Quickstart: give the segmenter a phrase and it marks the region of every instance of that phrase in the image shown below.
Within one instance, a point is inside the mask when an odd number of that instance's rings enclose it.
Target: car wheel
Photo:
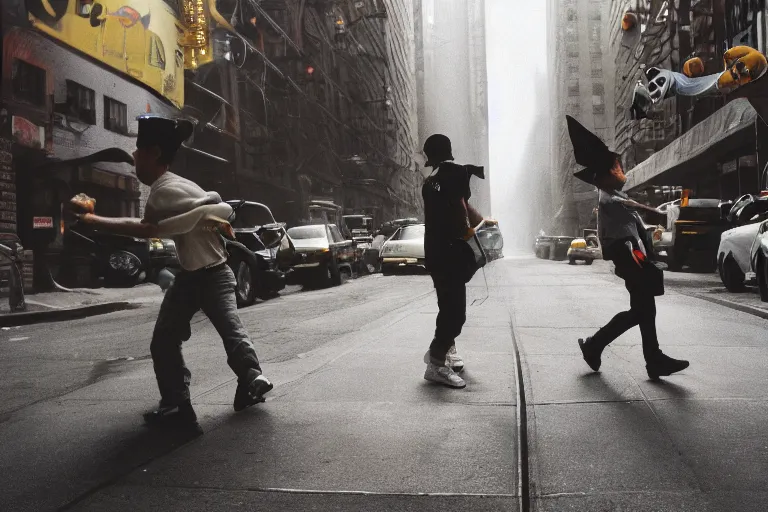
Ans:
[[[586,265],[592,265],[594,260],[592,259],[586,259],[585,262]]]
[[[382,265],[381,267],[381,271],[383,275],[387,276],[388,275],[393,275],[394,273],[394,266],[390,265]]]
[[[341,272],[336,261],[334,259],[329,265],[329,274],[330,282],[332,286],[338,286],[342,284]]]
[[[237,303],[239,307],[246,307],[251,305],[255,302],[256,294],[255,296],[256,289],[253,270],[250,264],[244,260],[240,260],[234,263],[234,271],[236,279],[236,293]]]
[[[732,256],[728,255],[719,265],[719,271],[721,279],[726,288],[730,292],[740,292],[744,290],[744,282],[745,276]]]
[[[757,266],[757,274],[758,286],[761,300],[764,302],[768,302],[768,259],[762,255],[758,257]]]
[[[569,265],[574,265],[576,264],[576,260],[572,258],[569,258]]]

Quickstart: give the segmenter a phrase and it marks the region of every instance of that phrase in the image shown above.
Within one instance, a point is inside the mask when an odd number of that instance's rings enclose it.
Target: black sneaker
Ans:
[[[172,426],[196,435],[202,435],[203,431],[198,421],[197,416],[192,406],[191,402],[185,402],[179,405],[166,405],[161,402],[159,408],[155,410],[148,412],[143,415],[145,422],[150,426]]]
[[[646,365],[647,372],[650,379],[655,380],[662,376],[669,376],[675,373],[683,370],[689,367],[689,361],[683,360],[678,360],[670,357],[664,354],[661,354]]]
[[[593,371],[598,372],[601,365],[601,357],[602,349],[597,348],[592,341],[591,336],[585,340],[579,338],[578,343],[583,355],[584,359]]]
[[[273,385],[264,375],[258,375],[248,383],[240,382],[238,384],[234,401],[234,410],[237,412],[244,410],[246,408],[259,403],[265,402],[265,394],[273,389]]]

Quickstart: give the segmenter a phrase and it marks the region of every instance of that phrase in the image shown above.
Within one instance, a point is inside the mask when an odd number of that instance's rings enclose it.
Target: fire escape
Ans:
[[[389,113],[392,103],[386,78],[387,60],[385,33],[386,13],[381,2],[338,2],[313,0],[218,0],[210,16],[216,23],[212,33],[214,59],[224,63],[219,67],[203,66],[189,73],[192,84],[186,89],[196,95],[190,114],[202,121],[197,133],[205,132],[206,148],[195,148],[234,165],[238,181],[267,184],[287,195],[299,193],[291,202],[303,204],[314,198],[330,199],[343,204],[345,189],[355,184],[391,203],[395,199],[388,181],[393,170],[403,167],[391,158],[393,122]]]

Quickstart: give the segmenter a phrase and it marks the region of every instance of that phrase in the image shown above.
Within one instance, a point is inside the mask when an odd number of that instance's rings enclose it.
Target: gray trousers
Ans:
[[[177,276],[173,284],[166,292],[155,327],[150,348],[157,380],[163,405],[177,405],[190,399],[189,386],[191,375],[185,364],[181,349],[182,343],[191,337],[190,321],[194,314],[201,309],[208,317],[222,339],[230,367],[241,382],[261,374],[260,364],[253,346],[238,314],[235,292],[236,282],[233,272],[225,263],[215,267],[190,272],[185,270]]]

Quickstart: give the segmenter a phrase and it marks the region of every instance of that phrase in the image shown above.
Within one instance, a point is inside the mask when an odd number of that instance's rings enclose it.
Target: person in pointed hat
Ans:
[[[627,181],[618,155],[612,151],[596,136],[571,117],[567,116],[568,128],[577,164],[587,166],[573,175],[599,189],[598,222],[598,234],[601,244],[604,258],[615,263],[616,275],[622,278],[630,295],[630,309],[617,314],[609,323],[592,336],[578,341],[585,361],[595,372],[601,367],[601,354],[608,345],[632,327],[639,326],[641,332],[643,352],[649,377],[655,379],[681,371],[690,366],[688,361],[674,359],[664,354],[659,347],[655,321],[656,313],[655,296],[663,294],[663,273],[653,262],[653,247],[638,211],[644,210],[663,215],[661,211],[634,201],[621,191]]]
[[[233,406],[237,412],[264,400],[264,395],[274,386],[263,374],[252,343],[237,311],[235,275],[226,262],[228,257],[222,237],[209,223],[193,221],[193,225],[185,225],[185,218],[199,219],[194,213],[213,206],[228,216],[232,210],[216,192],[206,192],[195,183],[173,173],[169,169],[180,146],[193,133],[194,125],[187,120],[176,120],[154,115],[145,115],[138,118],[139,129],[134,156],[137,178],[150,188],[143,219],[129,218],[104,218],[91,213],[78,213],[80,221],[106,231],[143,238],[171,237],[176,245],[181,271],[165,294],[156,323],[150,347],[161,398],[159,408],[145,415],[145,421],[153,423],[172,418],[181,420],[181,425],[192,429],[197,434],[203,433],[191,404],[189,386],[191,375],[184,362],[180,346],[191,337],[190,323],[192,316],[201,308],[222,338],[230,367],[239,378]]]
[[[458,240],[471,238],[475,233],[470,226],[477,226],[483,219],[482,215],[467,203],[471,196],[469,181],[472,174],[484,179],[483,167],[456,164],[452,162],[453,158],[451,140],[443,134],[434,134],[425,141],[423,151],[427,159],[425,166],[433,168],[433,172],[426,178],[422,188],[425,212],[425,262],[436,290],[439,311],[436,322],[435,334],[430,346],[424,357],[427,367],[424,378],[453,388],[463,388],[467,384],[458,374],[464,367],[464,360],[457,354],[455,340],[461,333],[466,317],[466,283],[457,270],[465,257],[458,246]],[[493,219],[485,219],[490,224],[496,224]]]

